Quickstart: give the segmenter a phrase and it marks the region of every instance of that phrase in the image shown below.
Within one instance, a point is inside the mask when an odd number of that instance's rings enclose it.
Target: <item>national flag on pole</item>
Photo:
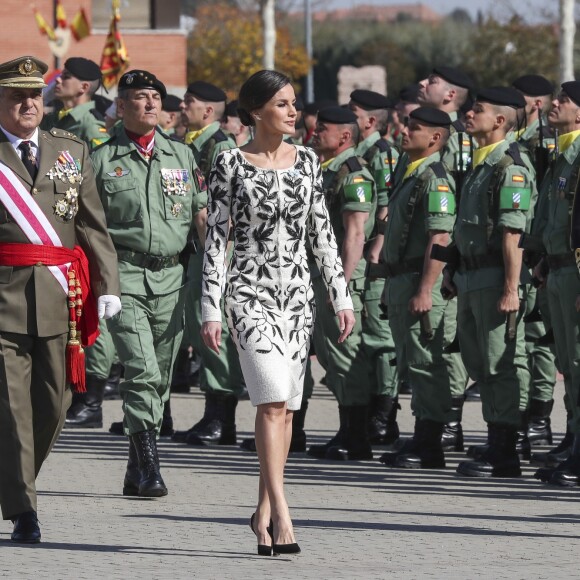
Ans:
[[[108,89],[115,85],[120,76],[125,72],[129,65],[129,57],[118,27],[120,19],[120,0],[112,0],[112,15],[108,34],[106,40],[101,59],[100,67],[103,75],[103,85]]]
[[[33,8],[35,18],[36,22],[41,34],[45,35],[50,39],[48,40],[56,41],[56,36],[53,29],[46,21],[40,12],[35,8]]]
[[[56,0],[56,17],[57,27],[65,29],[68,25],[65,11],[61,3],[61,0]]]
[[[76,41],[79,41],[86,37],[90,35],[90,25],[86,16],[85,10],[81,8],[73,18],[70,27],[72,34]]]

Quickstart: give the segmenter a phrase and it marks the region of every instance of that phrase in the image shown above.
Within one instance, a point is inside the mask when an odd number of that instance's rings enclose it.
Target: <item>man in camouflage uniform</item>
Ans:
[[[340,428],[336,436],[325,444],[311,446],[307,452],[313,457],[342,460],[372,459],[372,452],[368,436],[368,409],[371,398],[371,363],[364,347],[362,333],[362,318],[366,262],[363,257],[363,249],[373,230],[377,200],[375,184],[364,160],[355,154],[359,133],[356,115],[350,110],[338,107],[330,107],[319,111],[315,137],[315,147],[325,160],[323,164],[323,183],[332,226],[340,249],[344,272],[353,299],[356,324],[350,337],[341,344],[337,342],[340,332],[334,315],[329,306],[326,288],[319,274],[313,279],[317,308],[314,338],[317,355],[326,369],[327,385],[337,399],[339,406]]]

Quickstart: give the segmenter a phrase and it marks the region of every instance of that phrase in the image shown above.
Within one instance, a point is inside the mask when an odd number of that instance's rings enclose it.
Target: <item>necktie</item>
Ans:
[[[22,141],[18,147],[22,153],[22,160],[24,165],[28,171],[32,179],[34,180],[37,174],[38,170],[36,164],[36,159],[32,150],[30,141]]]

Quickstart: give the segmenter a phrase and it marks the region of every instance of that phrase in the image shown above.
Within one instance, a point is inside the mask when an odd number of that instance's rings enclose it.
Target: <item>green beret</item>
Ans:
[[[477,92],[476,101],[489,103],[501,106],[507,106],[516,109],[525,107],[526,103],[522,93],[511,87],[493,87],[489,88],[483,89]]]
[[[569,81],[561,84],[561,88],[576,105],[580,106],[580,81]]]
[[[544,96],[551,95],[554,91],[554,87],[551,82],[541,75],[525,75],[516,79],[511,85],[514,87],[525,95],[532,96]]]
[[[90,81],[101,80],[102,76],[101,69],[94,61],[81,57],[70,57],[64,64],[64,68],[74,77],[82,81]]]
[[[436,75],[442,78],[450,84],[471,90],[474,86],[471,78],[460,70],[453,67],[445,66],[440,66],[433,69],[432,74]]]
[[[174,95],[170,94],[162,99],[162,110],[168,112],[180,112],[180,106],[182,99]]]
[[[430,126],[447,128],[451,125],[452,121],[450,117],[446,112],[430,107],[420,107],[410,112],[409,117],[423,124]]]
[[[351,92],[350,97],[351,102],[356,105],[365,110],[375,110],[393,108],[393,103],[389,98],[377,92],[363,89],[357,89]]]

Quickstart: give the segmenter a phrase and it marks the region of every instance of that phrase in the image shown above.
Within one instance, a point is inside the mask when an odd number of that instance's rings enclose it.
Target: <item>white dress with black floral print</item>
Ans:
[[[335,312],[352,307],[334,234],[331,227],[322,189],[320,164],[314,152],[304,147],[297,147],[296,163],[288,169],[270,170],[259,168],[249,163],[238,148],[223,152],[217,158],[209,179],[209,210],[204,262],[202,307],[203,321],[221,321],[220,301],[224,294],[227,322],[239,353],[242,370],[253,405],[287,401],[289,410],[300,409],[306,364],[314,322],[315,306],[310,273],[308,266],[307,237],[318,267],[327,285]],[[226,274],[226,254],[230,220],[233,228],[233,255]]]

